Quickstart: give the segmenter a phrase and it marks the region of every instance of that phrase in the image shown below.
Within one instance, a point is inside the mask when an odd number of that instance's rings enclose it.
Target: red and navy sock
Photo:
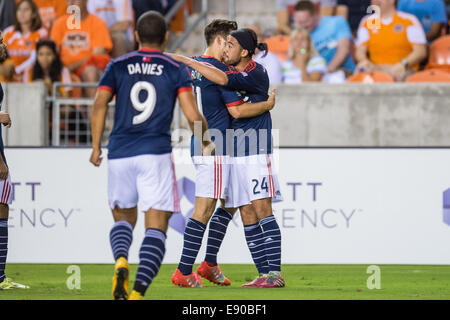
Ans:
[[[211,265],[216,266],[217,264],[217,255],[224,238],[227,229],[229,224],[233,217],[229,212],[222,208],[218,208],[214,213],[210,221],[209,225],[209,229],[205,261]]]

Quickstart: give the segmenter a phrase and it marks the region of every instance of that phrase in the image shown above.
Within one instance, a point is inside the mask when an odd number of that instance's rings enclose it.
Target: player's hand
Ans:
[[[94,148],[92,151],[90,159],[90,161],[94,166],[99,167],[101,164],[103,158],[101,156],[102,152],[101,149]]]
[[[214,155],[215,151],[215,144],[211,141],[203,141],[202,146],[203,155],[205,156],[209,156]]]
[[[268,100],[267,101],[267,111],[269,111],[273,109],[275,105],[276,101],[276,89],[273,89],[269,96]]]
[[[0,123],[9,128],[10,128],[12,123],[10,118],[9,113],[5,112],[0,112]]]
[[[0,161],[0,180],[5,180],[7,179],[9,174],[9,170],[4,161]]]

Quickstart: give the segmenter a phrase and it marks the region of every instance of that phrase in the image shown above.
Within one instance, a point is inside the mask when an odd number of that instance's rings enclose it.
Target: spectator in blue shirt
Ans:
[[[321,17],[312,2],[307,0],[298,2],[294,8],[294,19],[297,28],[304,28],[310,32],[312,41],[319,54],[326,60],[329,73],[333,73],[342,69],[347,72],[353,72],[355,65],[351,56],[352,33],[348,23],[344,18],[335,16],[325,17]]]
[[[409,13],[414,15],[418,18],[422,25],[424,29],[427,36],[427,40],[430,42],[441,36],[442,28],[446,26],[447,22],[446,9],[443,0],[399,0],[398,5],[398,10]]]

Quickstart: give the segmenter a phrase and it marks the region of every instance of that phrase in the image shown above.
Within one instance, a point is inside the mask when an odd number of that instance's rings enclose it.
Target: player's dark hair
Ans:
[[[148,11],[139,18],[137,22],[136,29],[140,39],[141,43],[162,45],[164,43],[167,30],[167,25],[165,20],[163,16],[159,12],[155,11]]]
[[[36,48],[36,53],[39,53],[40,48],[44,47],[48,47],[53,53],[55,57],[50,67],[49,73],[50,79],[51,77],[52,82],[57,82],[61,81],[60,77],[63,69],[63,64],[58,54],[56,46],[54,42],[50,40],[42,40],[37,43]],[[37,59],[33,68],[32,80],[44,80],[44,71],[38,61]]]
[[[294,11],[308,11],[311,15],[315,15],[316,13],[316,7],[314,3],[308,0],[300,0],[294,7]]]
[[[221,36],[226,39],[226,38],[232,31],[237,30],[237,22],[228,20],[220,19],[216,19],[209,23],[206,27],[204,33],[207,46],[210,46],[214,41],[217,36]]]
[[[248,28],[244,28],[233,32],[230,34],[236,39],[243,49],[248,50],[248,57],[252,57],[255,53],[256,49],[258,49],[265,52],[263,56],[264,58],[268,52],[268,45],[265,43],[258,43],[257,33],[253,30]]]

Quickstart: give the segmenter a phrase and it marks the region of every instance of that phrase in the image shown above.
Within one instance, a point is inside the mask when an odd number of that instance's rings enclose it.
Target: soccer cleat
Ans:
[[[241,287],[258,287],[265,282],[266,282],[267,276],[268,275],[261,275],[263,276],[258,276],[256,279],[249,283],[241,285],[243,286]]]
[[[204,278],[215,284],[225,286],[229,286],[231,283],[229,279],[225,277],[221,269],[218,265],[214,266],[209,266],[207,262],[203,261],[200,265],[197,270],[197,273]]]
[[[140,293],[135,290],[133,290],[130,295],[130,296],[128,300],[144,300],[144,296]]]
[[[179,269],[176,269],[172,277],[172,283],[179,286],[184,287],[199,288],[203,287],[202,285],[202,281],[197,273],[192,273],[188,275],[183,275]]]
[[[26,285],[20,284],[12,281],[12,279],[6,277],[2,283],[0,283],[0,290],[19,289],[29,289],[30,287]]]
[[[122,257],[117,260],[115,266],[113,279],[112,294],[114,300],[127,300],[129,295],[129,268],[128,263],[126,258]]]
[[[280,288],[285,287],[285,282],[282,276],[281,275],[277,275],[269,274],[266,279],[266,281],[258,285],[259,288]]]

